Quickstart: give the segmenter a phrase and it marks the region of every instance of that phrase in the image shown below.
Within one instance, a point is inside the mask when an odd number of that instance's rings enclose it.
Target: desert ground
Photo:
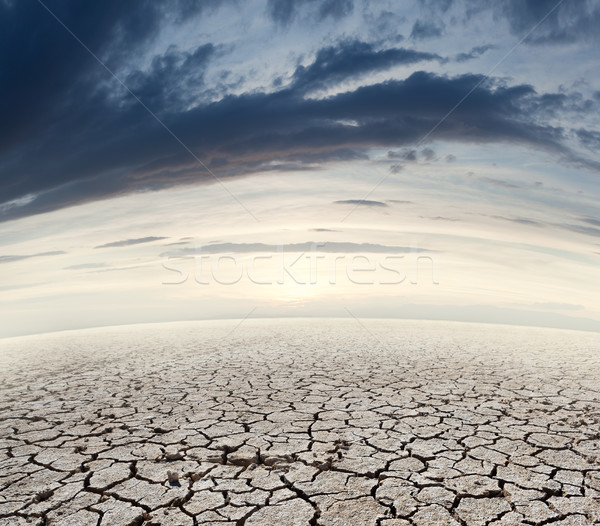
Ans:
[[[0,340],[0,525],[211,526],[230,524],[249,526],[445,526],[588,525],[600,523],[600,339],[596,333],[456,323],[351,319],[347,320],[260,320],[177,323],[85,330]]]

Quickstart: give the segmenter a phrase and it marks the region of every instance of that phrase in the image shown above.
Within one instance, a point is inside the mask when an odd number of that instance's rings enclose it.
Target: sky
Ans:
[[[196,319],[290,316],[387,317],[475,321],[600,330],[600,60],[600,3],[593,0],[404,0],[203,0],[144,1],[0,0],[0,337],[94,326]]]

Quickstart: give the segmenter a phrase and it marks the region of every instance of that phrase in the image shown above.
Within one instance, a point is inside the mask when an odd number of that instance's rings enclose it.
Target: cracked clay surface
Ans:
[[[436,322],[365,320],[362,327],[354,320],[248,320],[232,332],[237,322],[191,322],[78,331],[0,340],[0,526],[121,526],[214,526],[228,524],[251,526],[455,526],[582,525],[600,524],[600,342],[597,333]]]

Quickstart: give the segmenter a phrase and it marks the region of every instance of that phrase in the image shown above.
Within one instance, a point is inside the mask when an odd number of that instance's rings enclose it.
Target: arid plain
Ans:
[[[86,330],[1,340],[0,526],[46,525],[155,526],[236,525],[321,526],[444,526],[590,525],[600,523],[600,346],[597,333],[456,323],[379,320],[293,320],[289,319],[175,323]]]

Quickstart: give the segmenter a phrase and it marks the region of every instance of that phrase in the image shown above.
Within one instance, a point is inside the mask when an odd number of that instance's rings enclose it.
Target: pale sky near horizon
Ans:
[[[91,326],[195,319],[287,316],[396,317],[477,321],[600,330],[600,181],[600,72],[598,56],[600,9],[598,2],[504,0],[491,6],[479,0],[378,2],[376,7],[362,0],[228,0],[160,2],[44,2],[0,0],[0,43],[11,55],[0,67],[3,116],[0,138],[0,337]],[[83,42],[129,88],[129,92],[81,46]],[[82,41],[78,42],[50,11]]]

